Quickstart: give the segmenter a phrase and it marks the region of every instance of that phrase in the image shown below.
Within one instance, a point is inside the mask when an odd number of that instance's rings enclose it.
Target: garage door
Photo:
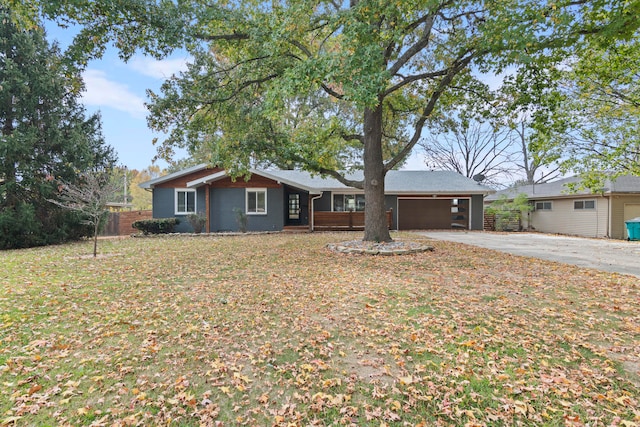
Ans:
[[[451,229],[451,205],[452,201],[448,199],[400,199],[398,202],[398,226],[400,230],[421,229]]]
[[[624,219],[625,221],[639,217],[640,217],[640,204],[625,204],[624,207]],[[624,231],[624,238],[626,239],[628,236],[626,225],[625,224]]]

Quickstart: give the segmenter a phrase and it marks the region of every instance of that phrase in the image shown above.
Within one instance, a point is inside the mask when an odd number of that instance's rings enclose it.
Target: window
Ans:
[[[267,189],[246,189],[246,214],[262,215],[267,214]]]
[[[196,191],[189,189],[176,189],[175,194],[175,214],[188,214],[196,212]]]
[[[540,201],[535,203],[535,209],[536,211],[545,210],[551,210],[552,208],[552,202],[550,201]]]
[[[574,201],[574,210],[591,210],[595,209],[595,200],[582,200],[578,201]]]
[[[333,211],[339,212],[342,211],[364,211],[365,207],[365,199],[363,194],[333,194]]]

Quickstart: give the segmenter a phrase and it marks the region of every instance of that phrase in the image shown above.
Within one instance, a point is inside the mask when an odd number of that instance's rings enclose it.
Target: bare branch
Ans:
[[[114,183],[109,180],[109,174],[105,172],[89,172],[80,174],[78,183],[71,183],[61,180],[59,182],[59,195],[57,199],[48,199],[48,201],[65,209],[77,212],[86,217],[85,223],[93,226],[94,236],[94,241],[93,256],[97,257],[97,239],[101,221],[106,210],[107,203],[111,197],[115,194],[119,187]]]

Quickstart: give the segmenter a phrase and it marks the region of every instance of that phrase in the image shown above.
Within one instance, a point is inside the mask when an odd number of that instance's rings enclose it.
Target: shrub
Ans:
[[[236,216],[236,221],[238,225],[239,229],[240,232],[244,233],[247,231],[248,219],[246,213],[242,210],[238,208],[234,208],[233,211],[235,212]]]
[[[144,235],[153,234],[163,234],[172,233],[179,222],[179,220],[175,218],[162,218],[158,219],[152,219],[140,220],[133,222],[132,227],[137,229],[141,231]]]
[[[501,195],[499,199],[493,202],[490,206],[486,208],[486,213],[490,215],[494,215],[496,219],[495,230],[500,231],[521,230],[521,222],[523,215],[531,211],[532,207],[529,203],[526,194],[522,193],[515,196],[513,200],[511,200],[505,195]]]
[[[0,212],[0,249],[7,249],[22,248],[41,245],[45,243],[42,237],[42,226],[37,220],[33,206],[25,203],[21,203],[12,209],[5,209]]]
[[[201,214],[190,214],[187,218],[188,222],[189,222],[193,229],[194,233],[201,233],[202,230],[206,223],[206,217]]]

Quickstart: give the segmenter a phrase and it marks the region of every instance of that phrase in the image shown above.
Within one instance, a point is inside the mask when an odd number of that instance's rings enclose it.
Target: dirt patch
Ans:
[[[102,259],[107,259],[123,255],[119,253],[114,253],[100,254],[100,253],[95,256],[92,254],[88,254],[80,255],[69,257],[65,257],[65,259],[97,259],[95,260]]]
[[[387,385],[392,385],[395,381],[390,365],[382,358],[359,358],[355,353],[349,352],[343,358],[343,362],[345,366],[345,370],[349,376],[350,375],[354,374],[361,380],[372,383],[379,383]]]

